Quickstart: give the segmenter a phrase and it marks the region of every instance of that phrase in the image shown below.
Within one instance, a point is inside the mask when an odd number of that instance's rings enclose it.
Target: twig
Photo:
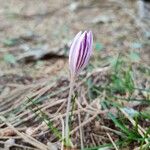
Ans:
[[[13,130],[27,142],[36,147],[40,149],[41,150],[47,150],[48,147],[42,143],[38,141],[30,136],[20,132],[12,125],[2,116],[0,116],[0,118],[6,125],[7,123],[7,127],[8,126]]]
[[[94,115],[84,122],[82,123],[78,126],[73,129],[70,133],[70,134],[74,134],[79,128],[80,130],[80,127],[82,127],[86,125],[90,122],[95,119],[98,114],[97,111]]]
[[[119,150],[111,137],[109,133],[106,133],[110,140],[116,150]]]

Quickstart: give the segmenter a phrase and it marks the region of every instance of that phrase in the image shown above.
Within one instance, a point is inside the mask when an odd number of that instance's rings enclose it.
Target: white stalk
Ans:
[[[69,142],[71,142],[69,138],[70,138],[69,135],[69,115],[71,104],[71,100],[73,91],[74,83],[74,78],[75,77],[71,76],[70,84],[70,88],[69,93],[67,106],[66,115],[66,120],[65,125],[66,123],[65,130],[65,138],[66,146],[70,146],[71,143]]]

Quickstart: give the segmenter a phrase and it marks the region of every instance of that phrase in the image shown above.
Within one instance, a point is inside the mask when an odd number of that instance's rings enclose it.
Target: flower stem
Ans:
[[[71,146],[71,143],[69,135],[69,113],[71,105],[72,93],[73,93],[74,81],[74,77],[71,77],[70,83],[69,87],[70,86],[69,94],[68,99],[67,107],[66,114],[66,120],[65,124],[66,122],[65,131],[65,142],[66,146]]]

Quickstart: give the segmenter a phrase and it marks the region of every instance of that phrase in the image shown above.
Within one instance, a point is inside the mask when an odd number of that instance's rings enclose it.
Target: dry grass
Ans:
[[[75,98],[73,104],[73,109],[70,113],[71,119],[70,135],[75,148],[95,150],[101,147],[108,149],[134,149],[136,150],[149,149],[150,143],[150,134],[149,130],[150,122],[149,114],[150,94],[149,41],[144,34],[146,24],[141,23],[136,16],[136,12],[135,5],[129,5],[128,1],[120,3],[114,0],[107,2],[96,0],[78,3],[65,2],[58,0],[57,3],[51,0],[45,2],[38,0],[38,2],[34,0],[27,2],[13,0],[1,2],[1,8],[0,16],[2,24],[0,26],[1,33],[0,56],[0,92],[0,149],[29,149],[33,150],[38,149],[44,150],[49,149],[63,149],[62,142],[64,130],[64,119],[66,115],[66,105],[69,88],[68,73],[68,61],[66,58],[66,48],[75,33],[81,30],[91,28],[94,34],[94,53],[89,66],[81,75],[75,87]],[[47,50],[56,49],[55,54],[59,53],[60,47],[63,52],[64,57],[50,57],[50,59],[34,61],[27,64],[18,62],[13,63],[5,56],[9,54],[15,58],[19,56],[27,50],[37,49],[41,49],[46,46]],[[59,134],[62,136],[60,139]]]

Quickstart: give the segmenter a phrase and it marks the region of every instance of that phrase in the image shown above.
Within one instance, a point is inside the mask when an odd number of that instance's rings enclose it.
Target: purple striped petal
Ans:
[[[91,31],[88,32],[86,31],[83,33],[80,31],[75,37],[70,48],[69,59],[69,66],[71,74],[71,75],[76,76],[85,68],[88,63],[89,60],[92,52],[93,36]]]
[[[73,41],[72,42],[71,46],[70,47],[69,60],[70,71],[71,69],[73,72],[74,68],[73,70],[74,66],[74,62],[75,56],[74,58],[77,47],[76,49],[76,47],[78,43],[79,45],[78,40],[82,33],[82,31],[80,31],[75,37]]]
[[[84,41],[85,33],[87,32],[85,32],[79,37],[78,42],[78,43],[75,48],[75,53],[73,57],[74,57],[74,63],[73,69],[74,71],[72,72],[76,74],[77,72],[77,63],[80,51],[80,48],[82,44],[83,39]],[[82,50],[81,48],[81,52],[82,54]],[[84,51],[84,48],[83,49]]]
[[[83,68],[88,64],[90,57],[92,53],[92,49],[93,41],[93,36],[91,31],[90,30],[88,34],[89,46],[88,51],[88,55],[85,60]]]
[[[76,65],[76,67],[78,70],[81,65],[83,61],[83,59],[85,56],[86,51],[85,50],[87,46],[86,44],[87,40],[87,32],[85,32],[84,38],[82,42],[81,40],[81,44],[82,48],[83,49],[79,50],[78,59]]]

